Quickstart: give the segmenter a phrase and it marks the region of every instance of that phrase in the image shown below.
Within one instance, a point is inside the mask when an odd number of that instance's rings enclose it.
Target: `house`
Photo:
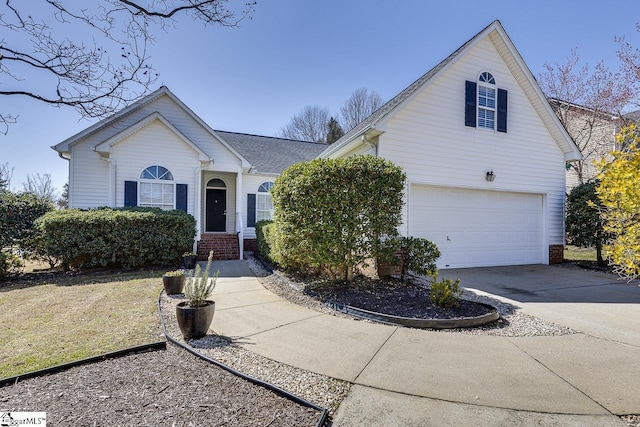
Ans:
[[[165,209],[181,209],[195,216],[197,227],[196,239],[198,252],[204,259],[211,249],[217,259],[237,259],[242,257],[243,251],[255,249],[255,222],[271,218],[273,208],[271,203],[269,191],[276,177],[292,163],[314,159],[327,145],[307,142],[213,130],[166,87],[162,87],[144,98],[106,119],[52,147],[63,158],[69,160],[69,208],[83,208],[137,206],[159,207]]]
[[[403,167],[407,175],[401,234],[427,238],[436,243],[442,253],[437,267],[446,268],[509,265],[560,262],[563,256],[564,236],[565,164],[581,158],[580,152],[558,119],[536,81],[499,21],[495,21],[324,151],[320,157],[342,157],[357,154],[370,154],[383,157]]]
[[[549,102],[552,108],[582,154],[582,158],[576,161],[567,163],[566,170],[566,192],[568,193],[579,184],[593,180],[599,172],[595,162],[604,157],[610,159],[609,153],[616,149],[616,135],[628,120],[625,116],[621,117],[610,113],[550,97]]]
[[[407,175],[401,234],[429,238],[441,248],[440,268],[546,263],[561,261],[564,244],[565,163],[580,159],[580,153],[551,108],[532,75],[500,23],[495,21],[332,145],[317,144],[226,132],[214,131],[164,87],[113,116],[52,147],[70,162],[70,207],[124,206],[137,205],[184,209],[196,217],[198,246],[201,253],[211,247],[231,247],[234,241],[245,242],[239,248],[250,248],[255,236],[254,221],[271,216],[269,190],[276,176],[289,164],[317,157],[341,157],[359,154],[379,155],[403,167]]]

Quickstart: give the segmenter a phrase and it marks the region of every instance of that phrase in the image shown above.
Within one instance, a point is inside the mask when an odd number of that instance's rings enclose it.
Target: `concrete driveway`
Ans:
[[[519,307],[524,312],[574,329],[587,335],[640,346],[640,288],[637,283],[627,283],[618,279],[615,275],[606,273],[562,266],[534,265],[519,266],[475,268],[440,270],[440,276],[453,279],[461,278],[461,286],[482,293],[488,293]]]

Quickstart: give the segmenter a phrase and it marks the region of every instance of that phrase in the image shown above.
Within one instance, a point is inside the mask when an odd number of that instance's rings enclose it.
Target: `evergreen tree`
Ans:
[[[344,132],[338,121],[332,116],[327,124],[328,129],[327,133],[326,142],[327,144],[331,144],[336,141],[340,139],[344,134]]]

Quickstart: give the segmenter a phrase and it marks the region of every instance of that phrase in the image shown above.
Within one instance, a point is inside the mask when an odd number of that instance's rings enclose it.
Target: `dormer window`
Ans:
[[[502,89],[497,88],[494,76],[490,73],[485,71],[480,73],[476,82],[466,81],[465,108],[465,125],[475,127],[503,132],[507,132],[507,91]]]
[[[494,130],[495,128],[496,106],[496,96],[495,79],[489,72],[482,72],[478,80],[477,93],[477,127]]]

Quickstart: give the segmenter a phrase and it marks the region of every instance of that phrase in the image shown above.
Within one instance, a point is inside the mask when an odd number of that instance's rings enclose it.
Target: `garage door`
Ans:
[[[452,268],[507,265],[534,264],[543,262],[542,228],[542,195],[486,191],[439,188],[441,187],[411,186],[409,216],[409,233],[414,236],[426,238],[437,244],[441,252],[441,257],[438,262],[438,268]]]

